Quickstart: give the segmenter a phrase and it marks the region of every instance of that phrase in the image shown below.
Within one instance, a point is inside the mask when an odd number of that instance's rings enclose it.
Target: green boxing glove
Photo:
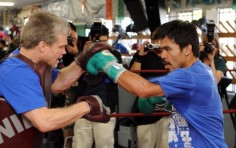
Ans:
[[[102,51],[97,53],[90,58],[86,66],[87,72],[93,75],[97,75],[98,74],[98,70],[101,70],[105,72],[114,82],[116,82],[118,78],[121,74],[122,73],[127,70],[122,66],[124,65],[117,63],[117,60],[115,56],[108,50],[104,50]]]
[[[155,109],[153,110],[158,111],[164,111],[171,112],[172,110],[172,104],[170,102],[166,101],[165,103],[161,104],[157,104],[155,105]]]
[[[160,107],[164,107],[166,102],[168,101],[164,98],[160,96],[153,96],[155,97],[145,98],[139,98],[138,101],[138,107],[140,111],[141,112],[145,114],[150,114],[154,112],[155,111],[156,111],[157,106]]]

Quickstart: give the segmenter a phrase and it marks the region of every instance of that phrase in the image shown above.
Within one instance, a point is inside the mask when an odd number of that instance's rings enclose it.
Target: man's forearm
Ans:
[[[126,90],[132,94],[141,97],[159,96],[163,96],[164,94],[160,86],[152,83],[148,81],[142,77],[134,73],[128,71],[124,71],[119,77],[117,83]]]
[[[51,89],[53,93],[59,93],[67,89],[68,88],[80,78],[84,71],[82,69],[79,65],[74,62],[73,61],[70,65],[60,70],[59,71],[58,76],[54,83],[52,84]]]
[[[79,118],[80,118],[89,112],[90,108],[86,102],[80,102],[82,103],[77,103],[66,108],[57,108],[49,109],[45,107],[46,108],[41,108],[37,109],[24,113],[24,116],[31,121],[31,122],[36,128],[42,132],[45,132],[55,130],[66,126],[74,122]]]

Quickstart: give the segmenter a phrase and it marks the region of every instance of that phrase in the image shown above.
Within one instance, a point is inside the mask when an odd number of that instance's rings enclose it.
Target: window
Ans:
[[[177,11],[177,14],[176,12],[169,15],[169,20],[173,20],[177,19],[191,22],[194,20],[198,20],[198,19],[202,18],[202,10],[200,9],[195,9],[197,10],[185,11]]]
[[[234,19],[231,19],[236,17],[236,11],[231,8],[218,8],[218,15],[219,21],[218,26],[220,31],[224,33],[233,32],[235,31],[230,27],[231,24],[233,28],[236,28],[236,22],[234,22]],[[221,47],[221,54],[224,56],[233,56],[233,55],[227,48],[229,47],[233,52],[235,55],[235,50],[234,50],[236,42],[236,39],[233,37],[228,37],[226,38],[220,38],[219,40]],[[234,61],[227,61],[227,65],[228,69],[234,69],[234,68],[236,64]],[[235,92],[235,85],[233,85],[231,84],[228,88],[227,86],[227,91],[230,91]],[[232,75],[235,76],[235,71],[230,71],[232,72],[227,72],[227,77],[233,78],[232,77]],[[229,24],[226,23],[228,22]]]

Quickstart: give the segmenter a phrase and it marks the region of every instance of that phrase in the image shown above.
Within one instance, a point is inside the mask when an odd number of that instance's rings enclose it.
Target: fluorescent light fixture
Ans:
[[[14,3],[12,2],[0,2],[0,6],[14,6]]]

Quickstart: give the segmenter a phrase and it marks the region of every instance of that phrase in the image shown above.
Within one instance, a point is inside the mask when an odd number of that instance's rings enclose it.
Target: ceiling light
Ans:
[[[14,6],[14,3],[12,2],[0,2],[0,6]]]

